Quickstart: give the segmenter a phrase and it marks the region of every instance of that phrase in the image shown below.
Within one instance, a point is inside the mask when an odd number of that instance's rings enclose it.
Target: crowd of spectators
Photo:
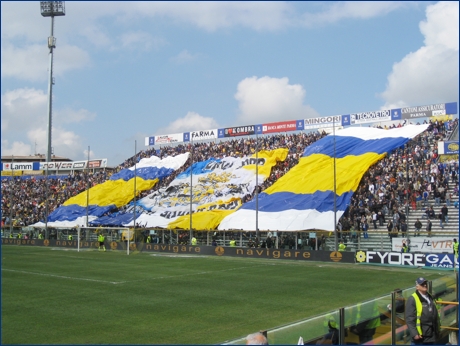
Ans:
[[[404,147],[395,150],[370,168],[364,175],[356,192],[353,196],[349,207],[340,220],[337,229],[343,238],[356,238],[357,231],[363,231],[365,235],[369,229],[387,228],[390,237],[396,236],[400,232],[404,235],[407,231],[406,215],[410,207],[414,210],[427,207],[430,202],[441,209],[441,203],[450,203],[452,196],[448,188],[453,187],[454,193],[458,194],[458,160],[443,162],[438,162],[438,141],[446,140],[446,136],[458,126],[458,119],[444,123],[436,121],[431,123],[427,130],[407,143]]]
[[[21,177],[15,177],[11,179],[2,179],[2,225],[10,225],[10,219],[13,220],[13,226],[26,226],[45,220],[48,207],[48,214],[61,205],[68,199],[75,196],[91,187],[106,181],[107,175],[105,171],[91,172],[74,171],[72,174],[59,176],[47,179],[42,176],[33,176],[29,179],[21,179]],[[49,196],[48,200],[45,196]]]
[[[289,154],[285,161],[277,163],[272,169],[270,176],[259,185],[258,192],[265,190],[297,164],[305,148],[326,135],[326,132],[306,132],[278,134],[253,138],[237,138],[215,142],[200,142],[159,147],[161,149],[149,148],[128,159],[110,172],[101,170],[93,172],[76,171],[71,174],[49,179],[34,177],[27,179],[14,178],[2,180],[2,225],[8,225],[13,219],[13,225],[22,226],[33,224],[39,221],[44,221],[46,215],[50,213],[71,197],[75,196],[91,187],[104,182],[113,174],[125,168],[131,167],[142,158],[156,155],[161,158],[191,152],[190,158],[183,167],[160,181],[152,190],[140,192],[139,199],[167,185],[194,162],[204,161],[210,158],[220,158],[228,156],[241,157],[252,154],[257,150],[272,150],[278,148],[288,148]],[[402,148],[397,149],[369,169],[365,175],[352,199],[349,207],[339,222],[338,231],[352,232],[370,227],[377,228],[383,226],[397,211],[399,215],[405,211],[404,207],[421,207],[426,200],[431,199],[441,202],[447,202],[451,197],[447,191],[449,182],[458,185],[458,161],[447,164],[437,162],[437,141],[446,139],[446,135],[458,125],[458,118],[444,123],[440,121],[432,122],[427,130]],[[251,200],[255,195],[255,191],[243,197],[243,203]]]

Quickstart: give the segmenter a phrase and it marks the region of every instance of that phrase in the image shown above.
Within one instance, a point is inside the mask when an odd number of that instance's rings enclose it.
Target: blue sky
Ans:
[[[459,2],[65,2],[66,16],[55,18],[56,48],[54,52],[53,133],[52,147],[55,155],[86,161],[88,145],[91,159],[108,158],[108,166],[116,166],[134,154],[135,140],[138,150],[145,149],[144,138],[149,136],[351,113],[446,102],[458,102],[459,86]],[[46,154],[48,113],[47,102],[49,53],[47,41],[52,20],[41,16],[39,2],[9,2],[1,1],[1,155],[21,155]]]

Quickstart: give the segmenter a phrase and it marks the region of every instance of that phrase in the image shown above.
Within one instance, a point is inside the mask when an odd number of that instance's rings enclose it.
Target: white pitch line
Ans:
[[[108,281],[92,279],[84,278],[80,278],[65,276],[56,275],[43,273],[30,272],[26,271],[16,270],[6,269],[2,268],[2,271],[7,271],[21,273],[28,274],[32,274],[44,276],[60,278],[66,279],[77,280],[88,281],[105,283],[114,284],[118,284],[125,283],[124,281],[120,282]]]

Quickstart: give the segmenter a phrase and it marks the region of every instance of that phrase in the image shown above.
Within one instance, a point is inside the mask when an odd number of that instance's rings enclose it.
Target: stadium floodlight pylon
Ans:
[[[56,40],[54,36],[54,16],[65,16],[65,1],[41,1],[40,4],[41,15],[44,17],[51,17],[51,34],[48,38],[48,44],[50,60],[49,61],[49,74],[48,97],[48,132],[47,155],[47,162],[51,162],[52,146],[52,91],[54,83],[53,72],[53,51],[56,46]]]

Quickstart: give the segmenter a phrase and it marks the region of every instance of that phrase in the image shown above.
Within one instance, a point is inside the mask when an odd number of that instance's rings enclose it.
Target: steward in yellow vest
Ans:
[[[106,251],[106,248],[104,243],[105,239],[104,235],[101,232],[98,236],[99,245],[98,249],[100,250],[103,249],[103,251]]]
[[[416,291],[407,299],[405,311],[406,322],[413,344],[424,344],[428,343],[435,344],[439,336],[440,328],[440,321],[438,312],[436,302],[428,291],[428,285],[427,280],[421,277],[416,280]]]
[[[380,314],[377,303],[375,300],[374,302],[362,303],[357,304],[354,317],[355,321],[355,326],[349,329],[350,331],[359,336],[359,343],[363,344],[373,340],[373,336],[376,332],[376,328],[380,326]]]

